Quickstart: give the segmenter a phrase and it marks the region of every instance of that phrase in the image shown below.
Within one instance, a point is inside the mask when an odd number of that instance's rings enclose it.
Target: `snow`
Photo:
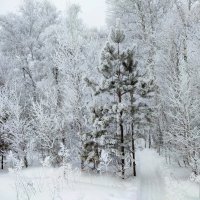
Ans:
[[[139,182],[137,195],[138,199],[136,200],[199,200],[199,188],[198,184],[191,182],[189,177],[191,173],[187,168],[183,168],[177,167],[173,164],[170,165],[166,164],[165,159],[160,156],[153,150],[145,149],[145,150],[137,152],[136,156],[138,176]]]
[[[140,184],[138,192],[138,200],[163,200],[165,195],[164,182],[163,178],[161,176],[161,160],[155,152],[156,151],[150,150],[144,150],[140,152],[139,152],[137,156],[138,156],[138,175],[140,180]]]
[[[59,177],[59,169],[52,169],[44,168],[46,169],[38,168],[31,168],[26,170],[23,170],[22,174],[21,179],[24,180],[24,184],[28,183],[29,179],[29,185],[33,184],[38,186],[41,191],[38,190],[34,195],[30,195],[30,200],[52,200],[50,199],[58,200],[56,199],[63,200],[128,200],[137,199],[136,194],[137,194],[135,184],[132,178],[123,182],[120,178],[113,177],[108,175],[104,176],[101,176],[84,173],[81,173],[75,181],[71,179],[64,182],[60,182]],[[15,186],[16,182],[12,174],[2,173],[4,174],[0,174],[0,200],[17,200],[17,194]],[[18,199],[24,200],[28,199],[25,194],[24,197]],[[24,190],[21,187],[20,190]]]
[[[192,171],[187,168],[181,167],[183,168],[172,166],[174,165],[168,165],[163,168],[163,174],[165,175],[165,179],[167,195],[167,200],[169,200],[173,198],[175,198],[175,200],[199,200],[199,188],[198,184],[195,183],[190,180],[191,172]]]
[[[0,172],[0,200],[27,200],[27,192],[28,190],[29,200],[107,200],[199,200],[199,188],[198,184],[191,182],[189,178],[191,173],[191,171],[186,168],[175,167],[173,164],[171,165],[166,164],[165,160],[153,150],[145,149],[136,153],[137,174],[137,178],[132,178],[125,180],[107,174],[101,175],[92,174],[88,172],[81,172],[74,169],[70,172],[68,172],[67,178],[63,179],[62,168],[50,168],[46,167],[25,169],[19,172],[14,173]],[[17,193],[21,197],[17,199]]]

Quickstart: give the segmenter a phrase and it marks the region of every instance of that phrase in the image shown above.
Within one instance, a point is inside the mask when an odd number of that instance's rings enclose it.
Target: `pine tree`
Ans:
[[[148,84],[139,80],[141,76],[139,73],[138,66],[134,59],[134,51],[129,49],[122,52],[123,43],[125,40],[125,34],[120,28],[119,22],[118,21],[116,27],[111,30],[110,38],[110,42],[107,42],[101,54],[101,64],[97,71],[103,76],[101,83],[98,84],[86,78],[87,83],[92,87],[97,97],[103,97],[108,100],[100,103],[105,105],[95,105],[92,109],[95,131],[85,135],[90,135],[90,140],[85,142],[87,145],[91,144],[95,145],[98,150],[98,155],[93,152],[93,156],[96,163],[99,163],[101,151],[102,149],[106,149],[110,154],[113,159],[113,164],[120,166],[121,177],[125,179],[125,169],[127,164],[125,161],[131,151],[132,157],[133,174],[136,175],[135,164],[134,127],[135,120],[138,120],[139,117],[134,115],[137,111],[138,116],[141,111],[140,107],[147,107],[146,103],[138,104],[135,97],[140,93],[144,96],[150,91],[147,88]],[[131,132],[127,130],[127,126],[131,126]],[[94,146],[87,149],[95,149]],[[91,154],[89,151],[85,155]]]

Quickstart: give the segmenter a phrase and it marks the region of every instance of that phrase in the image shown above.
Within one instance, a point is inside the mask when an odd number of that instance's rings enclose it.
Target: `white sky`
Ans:
[[[56,5],[59,10],[65,10],[70,1],[72,4],[73,2],[78,3],[81,7],[82,11],[81,16],[86,24],[90,26],[91,27],[95,26],[96,27],[101,27],[105,25],[106,8],[105,1],[106,0],[49,0],[52,2]],[[4,14],[17,10],[22,0],[0,0],[0,14]]]

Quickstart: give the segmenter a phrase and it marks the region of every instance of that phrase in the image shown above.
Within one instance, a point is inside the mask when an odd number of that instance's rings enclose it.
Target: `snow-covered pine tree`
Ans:
[[[127,165],[125,161],[127,156],[132,155],[133,174],[136,175],[135,162],[134,129],[134,120],[138,119],[141,112],[140,107],[147,107],[147,104],[138,103],[136,96],[141,95],[145,96],[151,90],[147,89],[148,83],[141,82],[137,63],[134,59],[134,51],[129,49],[122,51],[125,34],[120,28],[120,23],[117,21],[116,27],[111,30],[110,38],[103,50],[101,56],[101,64],[98,70],[103,77],[100,83],[98,84],[86,78],[87,83],[92,87],[97,97],[103,97],[107,100],[100,105],[96,105],[92,108],[95,131],[91,132],[89,135],[90,140],[86,140],[86,146],[89,151],[85,153],[85,160],[92,155],[94,162],[99,163],[99,159],[102,149],[106,149],[112,157],[115,165],[120,166],[121,177],[125,179],[125,169]],[[91,153],[92,148],[96,153]],[[138,115],[135,115],[136,111]],[[93,147],[89,146],[93,144]]]

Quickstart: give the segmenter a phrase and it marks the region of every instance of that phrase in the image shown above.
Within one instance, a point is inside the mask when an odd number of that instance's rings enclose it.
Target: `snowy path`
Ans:
[[[165,196],[164,181],[161,177],[160,173],[161,167],[161,162],[159,157],[154,151],[150,150],[145,150],[137,153],[137,165],[138,175],[140,182],[139,188],[138,191],[138,200],[165,200]]]

